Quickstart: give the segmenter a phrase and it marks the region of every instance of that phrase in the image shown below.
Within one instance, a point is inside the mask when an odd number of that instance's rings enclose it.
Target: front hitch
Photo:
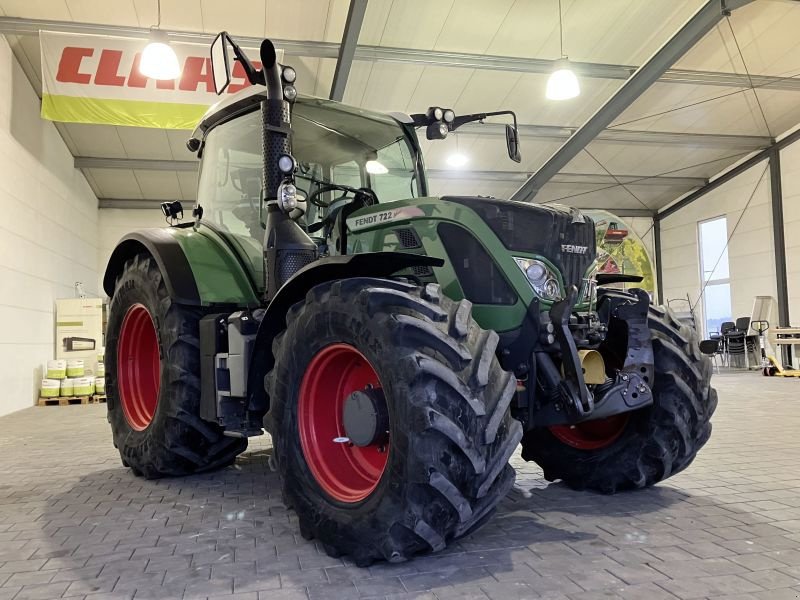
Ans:
[[[560,349],[563,373],[562,378],[549,354],[542,352],[535,353],[537,371],[546,389],[558,391],[554,401],[540,406],[533,420],[537,426],[570,424],[599,419],[645,407],[654,401],[651,388],[654,373],[652,344],[648,325],[649,295],[643,290],[633,290],[635,298],[612,296],[607,299],[612,303],[609,316],[625,322],[627,326],[627,349],[622,368],[617,371],[613,379],[596,386],[593,394],[586,385],[581,358],[568,323],[577,297],[577,290],[573,285],[565,299],[554,304],[549,312],[554,328],[554,335]]]
[[[594,400],[586,385],[580,358],[572,333],[569,327],[569,320],[577,299],[578,289],[573,285],[569,288],[566,298],[553,304],[549,312],[554,328],[554,336],[561,350],[562,362],[564,377],[559,386],[567,414],[578,421],[593,413]]]
[[[631,291],[637,299],[627,298],[622,299],[608,298],[612,302],[617,302],[611,309],[611,317],[627,322],[628,345],[623,368],[617,372],[614,382],[597,401],[596,406],[591,419],[602,418],[638,409],[653,403],[653,397],[651,387],[654,376],[654,358],[648,321],[650,298],[644,290],[636,289]]]

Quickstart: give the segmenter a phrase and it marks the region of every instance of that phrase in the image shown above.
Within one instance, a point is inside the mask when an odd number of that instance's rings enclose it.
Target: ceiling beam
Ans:
[[[527,73],[548,74],[552,72],[555,60],[545,59],[436,51],[420,49],[357,45],[352,60],[374,62],[387,62]],[[39,30],[131,37],[146,39],[150,36],[149,28],[95,24],[63,21],[0,17],[0,34],[19,35],[38,35]],[[750,82],[746,74],[680,69],[668,69],[658,78],[660,82],[742,88],[750,88]],[[338,59],[340,44],[331,42],[272,39],[276,46],[284,51],[285,55]],[[611,80],[627,80],[638,68],[632,65],[605,64],[572,61],[571,65],[579,76]],[[755,87],[768,87],[772,90],[800,90],[800,79],[752,74],[752,82]],[[215,36],[210,33],[170,30],[164,30],[173,41],[180,42],[210,44]],[[241,46],[248,48],[258,48],[262,38],[235,36]]]
[[[343,32],[342,42],[339,47],[338,56],[333,78],[330,95],[330,100],[343,101],[345,91],[365,14],[367,6],[367,0],[351,0]]]
[[[513,200],[530,201],[547,182],[562,169],[648,89],[678,60],[721,20],[729,13],[725,0],[709,0],[632,75],[512,196]],[[745,0],[737,0],[737,6],[746,3]]]
[[[629,175],[615,175],[588,173],[560,173],[550,181],[561,184],[614,186],[622,184],[627,185],[701,187],[708,183],[707,179],[699,177]],[[426,169],[426,173],[429,179],[463,180],[478,180],[507,182],[526,181],[530,173],[517,171],[486,171],[474,170],[466,171],[442,169]]]
[[[74,167],[80,169],[124,169],[135,170],[168,171],[197,172],[200,161],[192,160],[188,161],[180,160],[137,159],[121,158],[99,157],[92,157],[76,156],[74,159]]]
[[[589,185],[611,185],[621,183],[627,185],[651,185],[697,187],[704,186],[707,182],[705,178],[693,177],[630,175],[617,175],[577,173],[560,173],[553,183]],[[79,156],[74,158],[74,167],[81,169],[110,169],[197,172],[199,161],[88,157]],[[432,179],[451,179],[505,181],[526,181],[530,173],[515,171],[463,171],[440,169],[426,169],[427,176]]]
[[[680,132],[668,132],[643,130],[605,129],[596,136],[597,141],[631,144],[674,145],[692,147],[706,147],[729,148],[740,150],[761,149],[771,144],[774,140],[769,136]],[[574,134],[577,128],[562,126],[525,124],[518,125],[521,137],[551,141],[564,141]],[[474,135],[488,135],[500,137],[505,135],[505,125],[497,123],[465,124],[458,129],[459,133]]]
[[[139,209],[156,210],[160,211],[160,203],[168,200],[130,199],[104,198],[98,198],[98,207],[101,209]],[[610,212],[619,217],[636,217],[653,218],[655,211],[643,209],[607,208],[585,207],[578,206],[577,208],[585,210],[604,210]],[[192,201],[182,200],[187,205]]]

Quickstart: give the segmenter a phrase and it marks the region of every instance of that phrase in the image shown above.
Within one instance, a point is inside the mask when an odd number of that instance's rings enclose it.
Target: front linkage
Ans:
[[[649,295],[643,290],[635,290],[630,294],[605,294],[601,291],[595,329],[590,337],[575,313],[577,290],[573,286],[566,298],[553,304],[550,310],[540,313],[539,329],[551,334],[555,342],[544,347],[540,343],[532,351],[527,381],[537,383],[521,389],[517,407],[528,407],[524,414],[517,415],[526,423],[527,428],[571,424],[601,419],[643,408],[654,403],[651,387],[654,378],[653,352],[648,324]],[[590,374],[586,375],[587,353],[594,361],[601,360],[602,370],[599,376],[596,362]],[[618,334],[628,343],[622,348]]]

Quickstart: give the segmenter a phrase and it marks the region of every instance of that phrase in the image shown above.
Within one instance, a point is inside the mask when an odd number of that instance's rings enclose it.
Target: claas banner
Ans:
[[[52,121],[175,129],[193,129],[208,107],[221,98],[215,95],[208,44],[171,43],[183,71],[178,79],[157,81],[141,75],[138,67],[141,53],[149,40],[141,39],[40,31],[40,37],[43,90],[41,116]],[[234,65],[231,83],[223,96],[234,93],[250,85],[238,60]],[[258,56],[258,49],[249,49],[250,56]]]

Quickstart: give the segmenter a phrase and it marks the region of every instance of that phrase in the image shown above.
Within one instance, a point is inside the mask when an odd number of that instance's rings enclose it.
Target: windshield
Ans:
[[[381,203],[419,196],[415,156],[402,127],[389,117],[318,99],[304,99],[295,104],[292,114],[292,137],[293,153],[298,163],[296,183],[301,195],[307,196],[323,184],[334,183],[356,187],[371,187]],[[203,220],[211,222],[227,233],[257,241],[260,251],[263,234],[259,214],[262,170],[261,159],[261,119],[259,111],[254,111],[219,125],[211,130],[205,140],[198,192],[198,201],[204,208]],[[308,213],[297,222],[305,226],[320,220],[325,210],[308,204]],[[329,192],[325,203],[334,202],[341,192]]]

